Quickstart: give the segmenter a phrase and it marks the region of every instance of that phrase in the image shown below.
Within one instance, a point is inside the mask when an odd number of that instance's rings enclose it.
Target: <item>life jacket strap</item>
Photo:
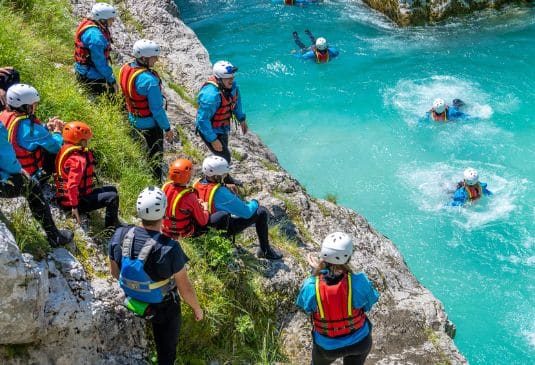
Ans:
[[[132,251],[134,236],[135,227],[131,227],[125,236],[121,245],[122,249],[122,257],[132,257]],[[137,259],[141,261],[145,261],[156,242],[155,238],[149,238],[144,244],[141,250],[137,256]],[[160,237],[159,233],[156,237]]]

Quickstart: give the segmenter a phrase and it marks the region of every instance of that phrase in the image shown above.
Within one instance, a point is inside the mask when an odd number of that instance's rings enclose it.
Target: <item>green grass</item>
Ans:
[[[168,85],[172,90],[173,90],[184,100],[194,107],[197,108],[197,104],[196,100],[190,97],[190,96],[184,87],[172,81],[168,80],[167,79]]]
[[[266,170],[271,171],[279,171],[280,169],[278,165],[277,164],[267,160],[262,160],[261,163],[264,167]]]
[[[121,19],[124,24],[131,27],[137,31],[141,36],[143,33],[143,24],[133,17],[133,15],[128,8],[126,2],[123,0],[112,0],[111,3],[117,8],[119,15]]]
[[[202,163],[204,158],[203,154],[200,149],[196,148],[191,142],[188,138],[187,135],[181,126],[177,125],[176,128],[177,133],[182,146],[182,153],[183,153],[195,163],[198,164]]]
[[[337,204],[337,195],[332,193],[327,193],[325,197],[325,201],[326,200],[334,204]]]
[[[39,224],[34,220],[28,220],[29,208],[25,207],[17,208],[10,216],[10,222],[14,232],[15,239],[21,251],[33,255],[36,260],[44,259],[51,250],[51,248],[46,238],[41,233]]]

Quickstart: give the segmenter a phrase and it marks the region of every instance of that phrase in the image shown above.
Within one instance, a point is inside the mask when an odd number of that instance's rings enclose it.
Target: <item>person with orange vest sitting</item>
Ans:
[[[196,118],[196,127],[202,139],[213,154],[225,158],[230,164],[231,160],[231,155],[228,145],[228,140],[232,121],[236,119],[245,135],[249,129],[246,120],[246,116],[242,109],[241,96],[238,86],[234,81],[234,76],[238,69],[227,61],[218,61],[213,66],[213,75],[209,77],[202,87],[198,95],[198,108]]]
[[[470,118],[470,116],[459,109],[465,104],[459,99],[454,99],[452,105],[448,106],[442,98],[438,98],[434,100],[432,107],[427,114],[429,119],[433,121],[440,122],[444,122],[456,120],[465,120]]]
[[[134,62],[128,63],[121,67],[119,79],[121,88],[124,95],[131,125],[136,129],[135,138],[141,134],[144,138],[148,152],[153,164],[153,174],[159,182],[162,177],[161,159],[163,154],[163,143],[164,133],[167,141],[172,142],[173,134],[164,105],[165,98],[162,93],[161,80],[158,74],[152,68],[157,61],[160,54],[160,47],[156,42],[144,39],[136,41],[133,47]],[[156,156],[158,161],[153,161]]]
[[[45,180],[54,172],[53,164],[55,157],[64,142],[61,133],[64,123],[56,117],[50,118],[46,126],[41,124],[40,120],[35,115],[40,97],[36,89],[30,85],[22,84],[15,84],[9,88],[6,94],[7,109],[0,114],[0,121],[8,131],[8,140],[13,146],[18,160],[27,174],[40,180]]]
[[[467,203],[480,199],[483,195],[488,196],[493,195],[487,188],[487,184],[485,183],[479,182],[479,178],[478,173],[475,169],[471,168],[467,168],[464,172],[464,180],[458,183],[457,188],[454,193],[453,200],[450,204],[452,206],[462,206]]]
[[[269,244],[268,231],[268,212],[264,207],[260,206],[257,200],[247,202],[241,199],[235,193],[225,186],[223,182],[230,170],[228,162],[223,158],[219,156],[209,156],[203,162],[202,168],[203,178],[197,181],[193,186],[201,200],[207,203],[209,212],[211,216],[212,224],[217,224],[216,219],[212,220],[212,215],[221,212],[226,212],[228,221],[227,235],[232,237],[254,224],[256,230],[260,245],[257,251],[257,256],[271,260],[278,260],[282,258],[282,254],[275,251]],[[223,220],[224,216],[219,217]]]
[[[330,364],[337,359],[342,358],[344,364],[360,365],[364,363],[372,347],[371,324],[366,314],[379,299],[379,295],[364,273],[353,273],[348,264],[353,252],[353,244],[350,236],[341,232],[336,232],[328,235],[323,241],[319,257],[308,256],[308,261],[314,268],[313,275],[305,280],[301,288],[296,301],[296,305],[310,315],[313,326],[313,334],[312,365],[323,365]]]
[[[317,63],[326,63],[339,55],[339,51],[335,48],[329,47],[325,38],[321,37],[316,39],[309,30],[305,30],[305,32],[309,37],[313,45],[307,48],[300,39],[296,31],[293,32],[293,36],[296,43],[301,49],[301,54],[298,54],[298,57],[304,59],[309,59],[313,60]]]
[[[56,199],[61,208],[71,211],[77,223],[81,223],[80,214],[106,207],[105,224],[106,228],[119,226],[118,214],[119,202],[118,192],[114,186],[106,186],[99,188],[94,188],[95,170],[95,159],[92,151],[87,148],[88,141],[92,138],[92,131],[86,123],[78,121],[74,121],[66,124],[63,130],[63,136],[65,143],[56,157],[56,172],[55,176],[56,192]]]
[[[81,21],[77,27],[74,37],[75,47],[74,57],[75,63],[74,69],[78,80],[82,83],[87,85],[93,93],[98,94],[109,91],[110,86],[116,92],[118,89],[111,65],[111,59],[110,55],[112,39],[109,28],[117,15],[116,9],[111,5],[104,3],[97,3],[93,5],[90,18],[86,18]]]

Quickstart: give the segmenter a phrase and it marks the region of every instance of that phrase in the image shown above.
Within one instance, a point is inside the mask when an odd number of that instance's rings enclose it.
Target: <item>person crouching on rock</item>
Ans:
[[[106,207],[105,224],[106,228],[113,228],[119,224],[118,216],[119,202],[118,192],[114,186],[106,186],[99,188],[94,188],[95,172],[95,159],[92,151],[87,148],[88,142],[92,137],[92,131],[85,122],[75,121],[66,124],[63,130],[63,138],[65,142],[56,157],[56,171],[55,175],[56,193],[56,199],[61,208],[71,211],[77,223],[81,223],[80,214]]]
[[[306,279],[302,286],[295,304],[311,316],[313,327],[313,334],[312,365],[325,365],[330,364],[337,359],[343,358],[343,364],[359,365],[363,364],[372,347],[371,324],[365,313],[378,301],[379,295],[364,273],[354,274],[348,265],[353,251],[353,244],[349,235],[341,232],[336,232],[328,235],[324,240],[321,247],[319,258],[309,256],[308,261],[314,268],[313,275]]]
[[[249,202],[244,201],[228,188],[224,185],[223,181],[230,170],[228,162],[223,158],[219,156],[209,156],[203,162],[202,169],[203,177],[193,185],[199,197],[202,201],[206,202],[211,216],[219,212],[226,212],[228,221],[227,236],[233,236],[241,232],[250,226],[255,225],[256,230],[260,245],[257,251],[257,256],[271,260],[278,260],[282,258],[282,254],[278,253],[270,246],[268,236],[268,211],[263,207],[259,205],[258,201],[254,199]],[[213,224],[217,224],[217,219],[211,220]],[[221,219],[225,218],[224,214]]]
[[[122,227],[117,229],[109,244],[110,271],[112,276],[117,279],[126,296],[125,306],[135,314],[151,321],[159,365],[171,365],[175,362],[178,339],[181,323],[181,298],[192,308],[196,321],[203,320],[203,314],[194,289],[188,277],[186,264],[189,260],[178,242],[162,234],[161,227],[167,203],[166,195],[158,187],[148,187],[139,194],[136,205],[138,217],[142,220],[140,227]]]

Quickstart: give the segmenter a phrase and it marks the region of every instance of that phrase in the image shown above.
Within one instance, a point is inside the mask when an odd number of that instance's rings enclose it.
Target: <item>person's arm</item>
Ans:
[[[219,188],[216,192],[214,198],[216,211],[217,210],[225,211],[238,217],[247,219],[251,217],[257,210],[259,206],[258,201],[254,200],[254,199],[249,202],[245,202],[227,188],[223,186]]]
[[[120,275],[120,270],[118,265],[114,260],[111,259],[109,260],[110,262],[109,266],[110,270],[110,274],[112,275],[112,277],[118,280]]]
[[[493,195],[493,193],[487,189],[487,184],[485,183],[481,183],[482,191],[484,195],[488,196]]]
[[[174,279],[178,290],[182,298],[192,309],[194,313],[196,321],[199,321],[203,319],[203,312],[198,301],[195,291],[188,277],[186,268],[184,267],[178,272],[174,274]]]
[[[198,108],[196,118],[197,129],[208,142],[213,142],[217,137],[212,127],[211,120],[219,107],[221,102],[219,92],[213,85],[207,85],[201,89],[198,98]]]
[[[243,111],[241,99],[241,92],[240,94],[239,89],[236,85],[235,88],[234,93],[237,93],[238,95],[234,111],[234,113],[236,117],[239,122],[242,122],[246,120],[246,116],[244,112]]]
[[[334,58],[338,56],[339,55],[339,51],[335,48],[328,47],[330,48],[328,48],[329,56],[330,58]]]
[[[303,283],[297,298],[296,299],[295,305],[304,311],[309,314],[317,310],[317,304],[315,294],[315,277],[308,277]]]
[[[187,207],[192,213],[194,219],[198,225],[202,226],[206,226],[208,223],[210,215],[208,211],[204,209],[203,205],[198,201],[196,193],[191,193],[187,195],[187,202],[186,200]]]
[[[120,228],[115,231],[113,235],[108,244],[108,256],[110,263],[109,265],[110,273],[115,279],[119,279],[120,273],[120,263],[122,256],[122,252],[121,243],[123,236],[123,231],[126,229],[130,229],[130,227],[126,228]]]
[[[310,59],[314,59],[316,57],[314,51],[312,50],[310,50],[302,54],[298,54],[295,56],[302,59],[306,59],[306,60]]]
[[[107,60],[105,56],[105,50],[108,44],[108,42],[97,28],[89,28],[82,36],[82,43],[87,44],[90,52],[90,56],[95,68],[102,77],[110,84],[114,84],[116,81],[114,76],[113,71]]]
[[[0,122],[0,181],[7,179],[10,176],[21,172],[22,168],[18,160],[17,160],[15,152],[12,145],[8,142],[7,137],[7,131],[4,126]]]
[[[467,196],[466,192],[464,188],[460,188],[456,190],[453,197],[453,201],[450,204],[450,205],[455,206],[460,206],[464,205],[467,200]]]
[[[158,80],[147,72],[141,74],[136,81],[136,88],[139,90],[145,89],[148,100],[149,108],[153,117],[160,128],[166,132],[170,131],[170,123],[166,112],[164,108],[164,99],[160,89],[159,80]]]
[[[63,143],[63,138],[60,132],[55,132],[51,133],[42,125],[33,122],[33,128],[32,128],[30,119],[23,120],[18,128],[17,141],[20,146],[28,150],[33,151],[39,147],[43,148],[50,153],[57,154]]]
[[[367,277],[364,273],[359,273],[357,274],[352,274],[352,299],[355,308],[363,308],[366,312],[370,310],[374,304],[379,300],[379,294]]]

